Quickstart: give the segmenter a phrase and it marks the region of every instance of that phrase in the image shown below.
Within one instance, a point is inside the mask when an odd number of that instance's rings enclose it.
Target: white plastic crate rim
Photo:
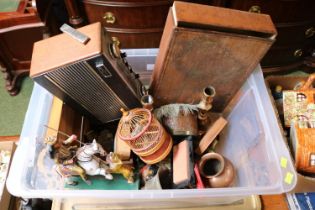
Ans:
[[[227,118],[229,122],[221,136],[217,151],[231,160],[235,167],[237,176],[233,187],[225,188],[190,189],[150,190],[75,190],[63,189],[56,181],[56,176],[53,170],[44,172],[38,167],[41,151],[44,147],[43,140],[46,129],[43,125],[47,124],[53,96],[38,85],[35,85],[29,105],[19,143],[14,156],[7,182],[8,189],[13,195],[26,198],[87,197],[100,198],[135,199],[152,198],[150,199],[204,198],[213,203],[222,200],[223,196],[238,198],[254,194],[278,194],[289,191],[295,187],[297,177],[288,149],[281,134],[277,120],[264,81],[261,69],[259,65],[240,90],[234,107]],[[44,164],[52,164],[52,160]],[[197,201],[199,199],[191,199]]]

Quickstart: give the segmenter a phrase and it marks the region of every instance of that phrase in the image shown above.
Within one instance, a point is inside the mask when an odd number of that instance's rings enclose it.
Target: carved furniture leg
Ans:
[[[21,80],[23,77],[28,75],[29,71],[28,69],[24,70],[21,70],[11,71],[1,63],[0,62],[1,67],[0,68],[4,75],[3,76],[5,80],[5,87],[11,96],[14,96],[18,94],[20,90],[21,86]]]
[[[80,14],[76,0],[64,0],[68,13],[69,17],[69,23],[75,28],[77,28],[83,25],[83,19],[80,15]]]
[[[11,84],[10,86],[6,86],[6,88],[11,96],[14,96],[18,94],[21,88],[22,78],[25,76],[29,75],[29,70],[27,69],[25,70],[17,70],[12,72],[12,77]]]

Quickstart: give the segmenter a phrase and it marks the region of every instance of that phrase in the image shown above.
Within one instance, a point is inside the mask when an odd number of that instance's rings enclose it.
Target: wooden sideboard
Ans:
[[[197,0],[192,2],[235,9],[254,12],[269,14],[277,27],[278,33],[277,40],[262,61],[263,70],[265,74],[287,72],[304,64],[306,60],[312,62],[312,54],[314,54],[315,46],[315,1],[311,0],[268,0],[264,1],[256,0]],[[73,0],[64,0],[69,3],[77,3],[75,8],[79,8],[74,16],[80,16],[89,23],[100,21],[109,32],[120,40],[121,48],[158,48],[169,7],[173,4],[173,0],[77,0],[77,2]]]

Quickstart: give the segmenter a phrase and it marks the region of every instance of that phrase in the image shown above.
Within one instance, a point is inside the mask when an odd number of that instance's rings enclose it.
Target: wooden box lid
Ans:
[[[209,29],[218,31],[222,31],[238,33],[247,33],[256,36],[269,37],[274,39],[277,32],[273,23],[269,15],[265,14],[260,14],[243,11],[211,6],[206,6],[198,4],[175,1],[172,8],[174,17],[174,21],[177,27],[187,27]]]
[[[222,112],[230,101],[259,63],[262,58],[274,42],[277,33],[269,15],[252,13],[229,9],[184,2],[175,2],[169,12],[160,44],[160,47],[152,77],[150,88],[150,92],[153,96],[155,100],[155,106],[159,107],[166,104],[179,103],[196,104],[200,102],[204,88],[210,85],[214,87],[216,91],[216,95],[214,98],[212,111]]]

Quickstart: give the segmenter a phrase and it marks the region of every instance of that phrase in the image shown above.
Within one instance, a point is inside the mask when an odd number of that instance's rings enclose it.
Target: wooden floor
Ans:
[[[0,136],[0,141],[18,141],[19,140],[19,136]]]
[[[265,210],[289,210],[285,195],[286,194],[283,194],[279,195],[267,195],[261,196],[262,209]]]

